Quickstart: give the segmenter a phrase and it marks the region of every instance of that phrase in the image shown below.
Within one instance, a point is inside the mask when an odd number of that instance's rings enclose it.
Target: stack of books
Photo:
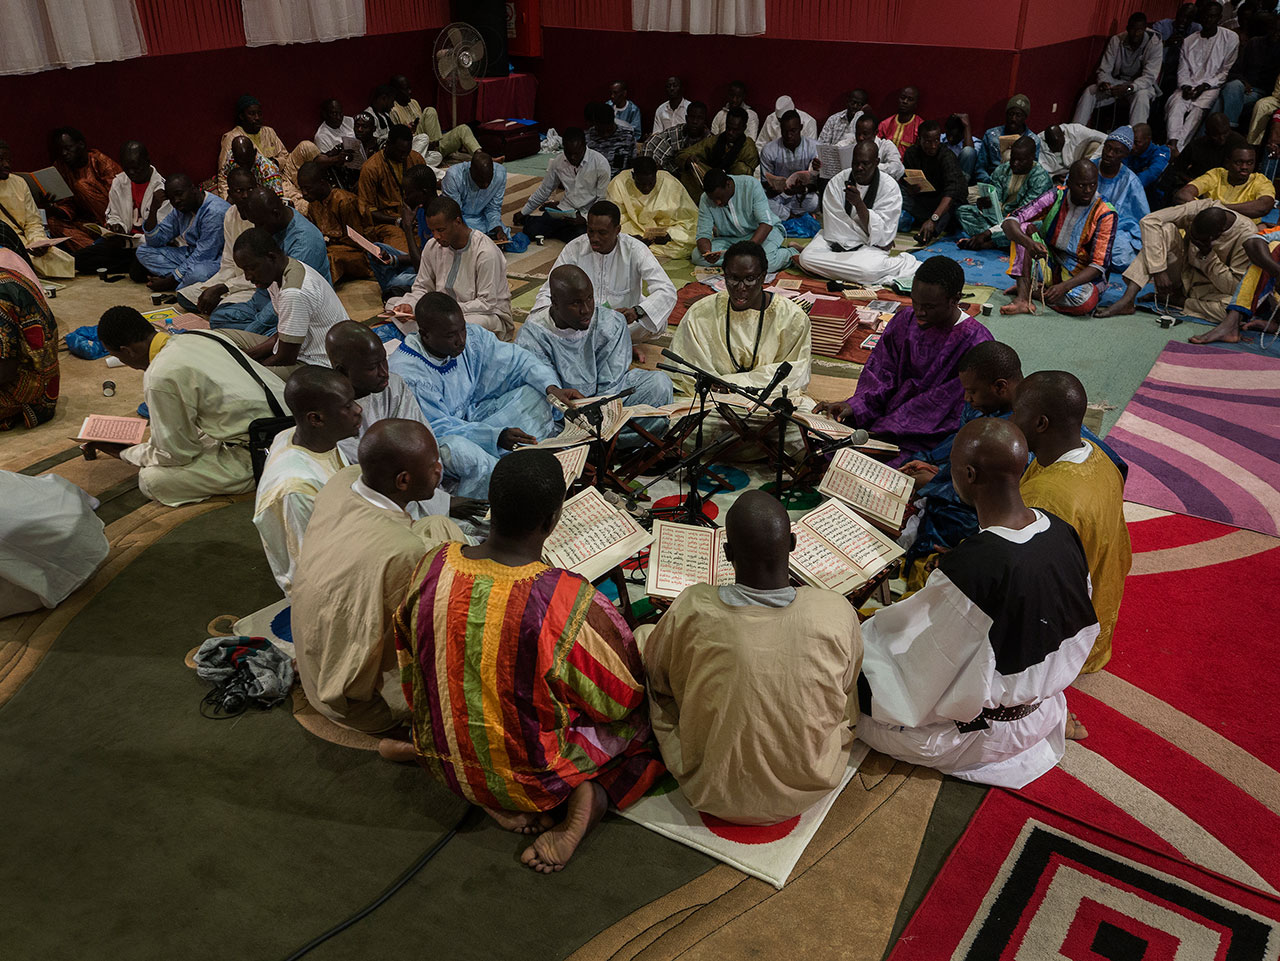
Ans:
[[[839,354],[853,333],[858,323],[858,314],[855,306],[844,299],[832,298],[820,298],[815,301],[809,311],[811,326],[812,347],[814,352],[829,355]]]

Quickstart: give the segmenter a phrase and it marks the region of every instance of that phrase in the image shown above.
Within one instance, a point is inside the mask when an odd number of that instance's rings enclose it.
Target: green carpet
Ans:
[[[374,754],[335,746],[306,733],[283,708],[225,721],[204,720],[197,707],[207,688],[182,661],[215,615],[256,610],[278,596],[251,521],[251,503],[242,502],[198,516],[157,542],[116,578],[73,620],[25,686],[0,711],[0,767],[5,773],[4,810],[11,826],[0,873],[6,903],[0,915],[0,956],[17,961],[80,961],[87,956],[149,960],[279,958],[367,903],[457,820],[465,806],[414,766],[389,764]],[[515,862],[526,841],[487,825],[457,837],[398,898],[315,957],[371,958],[401,955],[410,944],[429,956],[490,958],[565,955],[603,927],[713,866],[708,858],[619,819],[609,819],[587,843],[571,870],[550,879],[536,876]],[[627,885],[616,884],[621,864],[627,865]]]

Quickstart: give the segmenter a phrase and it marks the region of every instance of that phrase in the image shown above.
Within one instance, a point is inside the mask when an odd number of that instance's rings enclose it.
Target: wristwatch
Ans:
[[[939,221],[940,217],[936,212],[930,216],[930,221],[935,223]]]

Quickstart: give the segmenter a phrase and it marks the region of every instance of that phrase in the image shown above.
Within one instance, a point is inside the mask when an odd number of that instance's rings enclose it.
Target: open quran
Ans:
[[[77,435],[74,440],[82,442],[101,442],[127,445],[131,446],[142,442],[148,423],[144,418],[96,414],[86,417]]]
[[[652,543],[653,535],[643,529],[630,515],[611,504],[597,488],[590,487],[565,501],[559,523],[544,543],[543,560],[550,565],[574,571],[590,580],[595,580]]]
[[[819,492],[839,499],[880,526],[895,533],[901,530],[906,507],[911,499],[914,482],[910,476],[887,466],[860,452],[847,448],[838,451],[818,488]]]
[[[558,449],[554,451],[554,456],[560,461],[564,474],[566,488],[572,485],[581,475],[587,462],[589,447],[580,445],[575,447]]]
[[[904,553],[903,549],[840,501],[830,500],[802,517],[792,528],[796,538],[796,546],[790,557],[790,569],[805,583],[846,595],[863,586]]]
[[[716,585],[729,584],[734,582],[734,570],[724,553],[725,532],[723,528],[713,528],[656,520],[653,526],[653,542],[650,548],[646,585],[646,591],[650,596],[674,599],[687,587],[701,583]]]

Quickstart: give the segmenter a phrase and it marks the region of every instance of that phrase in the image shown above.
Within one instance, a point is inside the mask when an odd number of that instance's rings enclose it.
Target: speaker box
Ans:
[[[505,0],[454,0],[451,4],[453,22],[463,21],[474,27],[480,34],[485,44],[487,55],[485,77],[506,77],[508,73],[507,28],[507,13]]]

